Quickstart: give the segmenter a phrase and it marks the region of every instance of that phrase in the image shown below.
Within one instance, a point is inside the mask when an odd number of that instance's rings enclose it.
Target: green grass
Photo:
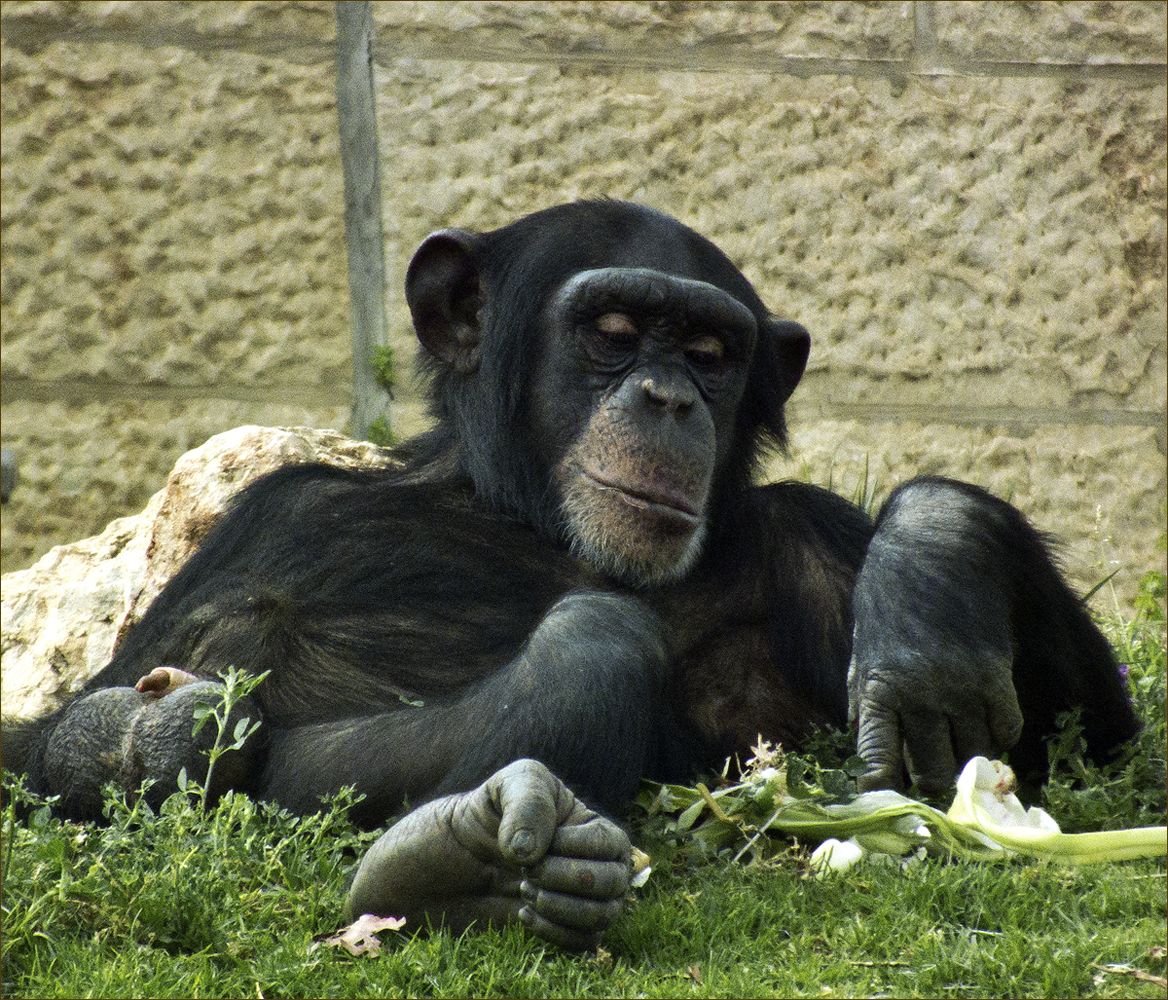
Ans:
[[[655,873],[595,956],[562,955],[516,929],[459,936],[384,934],[380,958],[356,958],[313,941],[339,928],[347,879],[371,835],[355,830],[345,818],[349,800],[342,795],[327,812],[301,819],[233,794],[204,811],[194,787],[168,800],[159,814],[111,798],[106,826],[65,823],[9,784],[3,820],[3,994],[13,996],[271,997],[396,995],[645,996],[1165,996],[1164,986],[1136,975],[1165,976],[1165,864],[1149,861],[1075,869],[1021,862],[986,864],[929,860],[910,868],[861,867],[834,879],[809,878],[803,850],[795,846],[765,864],[745,866],[669,846],[642,830],[642,841],[655,858]],[[1160,597],[1142,607],[1136,620],[1110,626],[1112,639],[1130,671],[1134,696],[1149,725],[1131,754],[1106,771],[1085,765],[1076,752],[1073,719],[1055,748],[1056,774],[1042,801],[1069,831],[1164,822],[1165,640]]]

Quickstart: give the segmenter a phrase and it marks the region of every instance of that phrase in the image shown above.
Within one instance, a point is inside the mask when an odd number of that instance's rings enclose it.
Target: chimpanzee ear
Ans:
[[[802,325],[792,321],[782,320],[772,316],[765,321],[762,327],[762,335],[769,343],[769,369],[768,376],[771,380],[776,403],[780,406],[790,397],[805,371],[810,349],[810,335]]]
[[[427,237],[413,256],[406,275],[406,296],[418,339],[430,354],[452,366],[461,374],[469,374],[477,369],[480,356],[480,314],[483,302],[482,284],[476,259],[477,235],[464,230],[449,229],[436,232]]]

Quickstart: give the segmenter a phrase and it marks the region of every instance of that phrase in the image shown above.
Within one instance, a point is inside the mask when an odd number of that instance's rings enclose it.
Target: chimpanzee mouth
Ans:
[[[679,488],[639,483],[634,487],[624,483],[620,483],[592,471],[581,470],[581,474],[596,487],[607,493],[611,493],[628,506],[646,512],[691,531],[702,519],[686,495]]]

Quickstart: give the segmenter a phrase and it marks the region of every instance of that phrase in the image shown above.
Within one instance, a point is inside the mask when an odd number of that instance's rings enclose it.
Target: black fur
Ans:
[[[247,708],[264,722],[238,786],[304,811],[341,784],[354,783],[367,797],[359,818],[380,823],[404,802],[472,787],[515,757],[539,757],[588,800],[612,808],[629,797],[641,777],[679,778],[748,746],[759,734],[795,746],[818,723],[845,725],[853,631],[852,596],[874,529],[877,540],[856,595],[861,659],[882,664],[940,648],[1006,648],[1027,722],[1021,749],[1036,763],[1057,710],[1085,703],[1088,735],[1097,748],[1109,748],[1136,729],[1108,647],[1055,570],[1044,543],[1013,508],[972,487],[934,479],[911,483],[892,497],[874,528],[863,512],[827,492],[801,484],[749,485],[760,454],[785,443],[783,408],[807,357],[804,331],[770,316],[749,283],[715,246],[661,213],[617,202],[590,201],[549,209],[488,234],[450,233],[434,280],[453,289],[436,305],[421,264],[410,279],[416,323],[480,330],[473,348],[453,338],[428,365],[435,429],[401,448],[402,468],[351,472],[313,464],[279,470],[248,487],[82,695],[128,685],[163,663],[210,678],[230,666],[272,672]],[[571,555],[554,488],[548,432],[533,419],[553,294],[581,270],[644,267],[721,288],[749,310],[758,328],[730,424],[720,427],[706,541],[699,560],[679,581],[643,586],[608,577]],[[59,712],[27,726],[5,728],[6,762],[46,793],[98,780],[81,759],[67,778],[46,765],[45,749],[64,716]],[[114,719],[108,734],[60,729],[79,749],[121,739]],[[76,792],[74,812],[92,812],[93,796]]]

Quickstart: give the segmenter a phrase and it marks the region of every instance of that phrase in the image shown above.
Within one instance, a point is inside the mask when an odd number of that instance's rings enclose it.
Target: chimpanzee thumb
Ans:
[[[548,851],[558,823],[557,801],[560,782],[543,764],[531,759],[521,759],[498,771],[488,782],[491,798],[500,818],[498,837],[499,850],[506,861],[519,866],[527,866],[541,860]]]

